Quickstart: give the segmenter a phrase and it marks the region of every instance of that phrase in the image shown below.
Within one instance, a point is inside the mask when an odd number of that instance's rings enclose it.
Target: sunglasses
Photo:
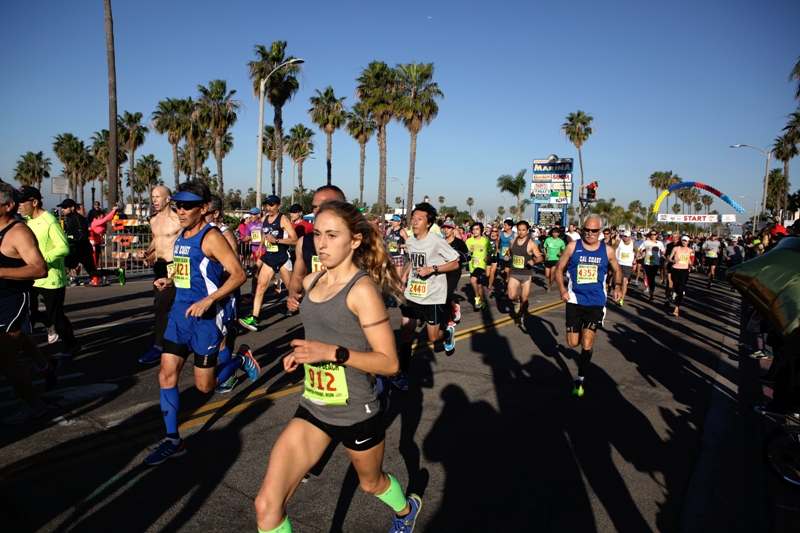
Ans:
[[[594,229],[596,228],[587,228],[586,227],[582,228],[583,231],[589,233],[598,233],[602,231],[600,228]]]
[[[179,210],[183,210],[188,211],[193,209],[202,207],[203,203],[193,202],[189,202],[176,201],[174,204],[175,208]]]

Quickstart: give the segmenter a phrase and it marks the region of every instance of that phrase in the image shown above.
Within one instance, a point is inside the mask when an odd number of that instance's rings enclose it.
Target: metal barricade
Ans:
[[[112,231],[105,234],[103,248],[98,268],[124,268],[127,273],[152,273],[152,265],[139,257],[137,252],[147,250],[152,240],[152,235],[149,230],[148,222],[135,220],[114,220]]]

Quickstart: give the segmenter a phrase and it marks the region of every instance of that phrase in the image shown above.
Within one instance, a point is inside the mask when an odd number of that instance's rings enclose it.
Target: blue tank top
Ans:
[[[498,254],[502,260],[504,254],[508,253],[507,250],[510,249],[512,239],[515,239],[516,233],[512,231],[510,236],[506,237],[502,229],[499,234],[500,246],[500,250],[498,250]]]
[[[216,291],[223,283],[222,278],[224,269],[221,263],[210,260],[202,251],[202,242],[206,234],[210,231],[220,231],[216,228],[207,223],[197,234],[190,238],[185,238],[182,231],[174,245],[173,262],[175,270],[174,281],[177,288],[175,301],[180,303],[191,304],[198,302]]]
[[[264,235],[271,235],[277,239],[283,238],[284,231],[281,227],[281,221],[283,214],[279,212],[274,221],[270,223],[268,215],[262,222],[262,230]],[[265,239],[264,248],[267,253],[288,255],[288,245],[282,244],[278,244],[270,245]]]
[[[605,306],[607,297],[605,280],[608,270],[608,259],[606,245],[601,242],[599,248],[593,252],[584,247],[583,240],[578,240],[568,264],[567,270],[569,302],[584,306]]]

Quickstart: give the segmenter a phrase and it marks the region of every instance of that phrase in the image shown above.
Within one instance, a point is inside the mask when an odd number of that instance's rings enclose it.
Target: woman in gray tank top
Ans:
[[[306,297],[299,308],[307,338],[292,340],[293,352],[284,359],[284,369],[293,373],[302,363],[305,373],[304,393],[297,411],[273,447],[266,476],[255,502],[259,530],[267,533],[292,531],[284,505],[300,484],[305,475],[319,460],[334,438],[341,440],[358,474],[362,489],[389,505],[396,512],[392,531],[412,531],[422,500],[413,493],[406,497],[398,481],[381,470],[386,438],[373,375],[391,376],[398,372],[399,366],[394,335],[383,298],[384,293],[403,300],[403,289],[380,233],[353,205],[338,201],[330,201],[323,204],[317,213],[314,230],[314,241],[319,258],[326,269],[304,280]]]

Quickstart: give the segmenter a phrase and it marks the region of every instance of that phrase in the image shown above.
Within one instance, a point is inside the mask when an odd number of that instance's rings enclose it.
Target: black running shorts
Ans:
[[[335,426],[321,421],[315,417],[306,409],[301,404],[293,417],[305,420],[321,430],[333,439],[339,439],[345,448],[355,451],[366,451],[382,443],[385,439],[385,430],[383,426],[382,414],[380,412],[368,419],[349,426]]]

